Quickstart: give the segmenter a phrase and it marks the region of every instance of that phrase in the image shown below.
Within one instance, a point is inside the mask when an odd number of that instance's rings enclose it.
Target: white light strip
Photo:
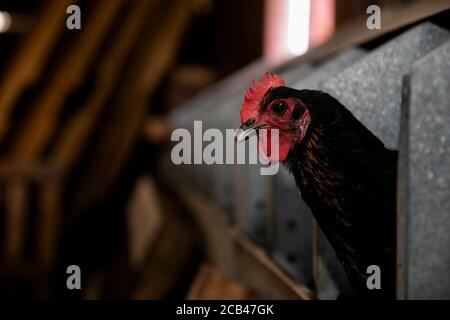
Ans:
[[[308,49],[309,45],[309,36],[310,14],[310,0],[289,0],[288,13],[288,50],[290,54],[295,55],[301,55],[305,53]]]
[[[9,13],[7,12],[0,11],[0,33],[6,32],[10,27],[11,23],[11,17]]]

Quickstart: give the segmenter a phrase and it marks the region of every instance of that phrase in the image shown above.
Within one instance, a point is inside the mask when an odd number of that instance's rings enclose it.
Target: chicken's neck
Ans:
[[[311,197],[320,197],[322,202],[339,210],[343,210],[342,195],[340,192],[340,186],[342,185],[344,176],[342,170],[335,165],[333,158],[336,158],[335,146],[326,143],[325,130],[318,128],[313,128],[308,132],[307,136],[303,142],[296,145],[290,153],[286,163],[288,168],[292,172],[302,196],[309,206],[312,207],[317,203]]]

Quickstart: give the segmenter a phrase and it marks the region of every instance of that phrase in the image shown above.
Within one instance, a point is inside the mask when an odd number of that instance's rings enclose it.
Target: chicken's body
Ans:
[[[339,102],[323,92],[312,91],[307,98],[304,94],[302,99],[307,105],[318,104],[328,109],[327,114],[314,118],[314,108],[310,108],[312,122],[306,135],[302,142],[294,146],[287,158],[285,163],[293,175],[303,200],[307,203],[319,225],[330,242],[356,291],[361,295],[367,297],[395,298],[395,281],[396,171],[397,152],[389,150],[344,107]],[[381,290],[376,289],[368,290],[367,279],[373,272],[366,273],[369,265],[378,265],[381,271]]]
[[[396,203],[396,180],[397,152],[388,149],[337,100],[324,92],[313,90],[296,90],[284,86],[284,81],[276,75],[266,74],[261,83],[255,81],[255,86],[248,89],[241,111],[241,119],[244,128],[279,130],[279,155],[275,159],[283,162],[292,174],[303,199],[310,208],[320,227],[334,249],[352,285],[359,296],[365,298],[395,298]],[[373,271],[368,273],[368,266],[377,265],[381,272],[381,289],[368,289],[367,280]]]

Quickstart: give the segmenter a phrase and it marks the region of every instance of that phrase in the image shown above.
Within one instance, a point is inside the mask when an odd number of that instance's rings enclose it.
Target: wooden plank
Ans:
[[[49,252],[54,246],[57,220],[59,195],[59,187],[58,183],[60,176],[56,169],[46,165],[42,165],[38,163],[24,162],[7,162],[5,163],[0,163],[0,178],[5,186],[6,191],[5,196],[7,224],[6,230],[7,248],[8,256],[18,257],[17,252],[20,252],[23,245],[24,222],[26,218],[28,199],[27,187],[32,183],[37,183],[39,186],[38,206],[42,215],[39,216],[38,224],[37,255],[39,261],[43,261],[47,265],[46,261],[51,261]]]
[[[18,179],[12,179],[6,183],[6,209],[5,238],[6,243],[5,246],[5,258],[8,263],[19,263],[23,261],[25,237],[26,236],[25,225],[28,199],[26,190],[27,186],[25,180],[20,178]]]
[[[90,165],[85,172],[74,201],[74,212],[79,213],[91,203],[103,197],[109,189],[122,168],[134,144],[139,136],[145,116],[149,99],[156,89],[160,81],[173,62],[184,31],[187,26],[191,12],[191,0],[181,0],[172,3],[167,14],[161,18],[161,22],[157,30],[146,30],[145,36],[142,40],[144,45],[136,58],[131,61],[129,74],[124,79],[124,86],[119,90],[116,107],[111,113],[111,117],[102,131],[97,147],[94,151],[91,160]]]
[[[96,52],[122,3],[120,0],[98,1],[97,2],[82,28],[78,33],[76,40],[69,46],[57,69],[48,84],[32,106],[31,113],[25,121],[25,125],[19,134],[11,152],[12,158],[29,159],[37,158],[40,154],[47,144],[57,125],[58,115],[64,104],[65,98],[76,88],[80,85]]]
[[[57,244],[57,238],[59,206],[59,175],[52,168],[35,163],[0,163],[0,179],[5,187],[5,199],[5,257],[4,261],[0,266],[0,277],[6,277],[8,295],[13,297],[24,292],[15,291],[18,282],[29,284],[30,293],[36,298],[49,298],[49,274],[53,265]],[[27,220],[31,218],[28,213],[30,197],[29,190],[32,183],[38,183],[38,194],[37,201],[38,213],[37,224],[32,226],[32,230],[26,230],[28,225]],[[36,234],[36,238],[31,240],[36,244],[32,249],[34,257],[33,261],[27,261],[25,254],[25,244],[28,236]]]
[[[192,259],[195,243],[195,233],[192,227],[183,217],[178,214],[180,208],[174,207],[173,200],[167,197],[163,198],[162,204],[164,212],[162,228],[158,235],[153,247],[149,251],[145,264],[136,280],[131,299],[160,299],[164,298],[178,286],[181,278],[185,276],[186,269]]]
[[[152,178],[148,177],[140,177],[137,182],[128,204],[127,211],[127,221],[129,257],[131,267],[135,270],[141,270],[144,265],[147,254],[154,245],[158,236],[161,231],[163,218],[163,213],[161,208],[159,196],[156,190],[155,184]]]
[[[237,281],[230,278],[221,273],[218,269],[208,264],[204,263],[201,266],[192,284],[186,297],[189,300],[246,300],[252,298],[250,289]]]
[[[45,179],[39,183],[39,212],[37,228],[37,263],[44,268],[52,267],[56,253],[60,216],[60,202],[60,189],[58,180],[54,179]]]
[[[82,151],[106,103],[108,98],[112,93],[116,84],[119,80],[120,72],[127,61],[126,59],[132,49],[149,14],[149,11],[155,7],[155,1],[151,0],[139,0],[134,2],[127,15],[122,22],[122,26],[110,49],[106,51],[104,57],[100,63],[98,81],[93,93],[88,99],[82,110],[75,114],[63,131],[57,142],[55,147],[50,156],[50,162],[54,164],[64,172],[71,169],[76,162]]]
[[[15,54],[13,60],[7,69],[4,76],[0,84],[0,142],[8,128],[9,115],[23,91],[38,79],[49,55],[52,50],[59,35],[65,29],[66,9],[70,4],[77,4],[78,0],[54,0],[47,2],[47,5],[43,6],[40,16],[36,19],[33,30],[20,47],[17,54]]]
[[[215,265],[219,267],[229,276],[236,279],[253,290],[256,298],[269,299],[315,299],[314,295],[311,291],[288,274],[261,249],[251,242],[238,227],[231,226],[225,213],[211,202],[195,191],[187,184],[182,172],[173,168],[166,168],[162,171],[164,179],[188,207],[196,224],[200,228],[207,257]]]
[[[22,179],[38,181],[38,180],[55,177],[59,176],[58,170],[57,170],[51,166],[38,163],[34,162],[15,162],[10,161],[6,162],[0,162],[0,179],[4,180],[13,179]]]
[[[207,251],[212,260],[229,272],[229,274],[256,291],[261,298],[300,299],[312,299],[313,295],[310,290],[298,283],[289,275],[284,271],[261,249],[248,240],[241,230],[231,227],[212,216],[217,210],[209,203],[199,195],[187,188],[177,188],[181,196],[191,208],[197,219],[202,219],[202,231],[206,233]],[[222,258],[230,255],[232,259],[224,263]],[[227,245],[221,244],[227,241],[231,242]],[[223,250],[231,250],[228,254]],[[219,253],[223,257],[218,257]]]

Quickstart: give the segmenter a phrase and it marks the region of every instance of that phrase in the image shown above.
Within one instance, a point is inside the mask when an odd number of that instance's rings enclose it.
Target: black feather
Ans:
[[[294,177],[302,197],[311,209],[315,218],[334,249],[351,283],[360,296],[374,298],[395,298],[396,200],[396,180],[397,152],[386,148],[381,141],[362,124],[337,100],[324,92],[312,90],[299,90],[284,87],[271,90],[269,95],[280,98],[294,97],[299,99],[307,106],[311,119],[306,135],[302,142],[294,146],[285,162]],[[368,276],[367,267],[371,265],[378,265],[381,269],[381,290],[368,290],[366,283]]]

